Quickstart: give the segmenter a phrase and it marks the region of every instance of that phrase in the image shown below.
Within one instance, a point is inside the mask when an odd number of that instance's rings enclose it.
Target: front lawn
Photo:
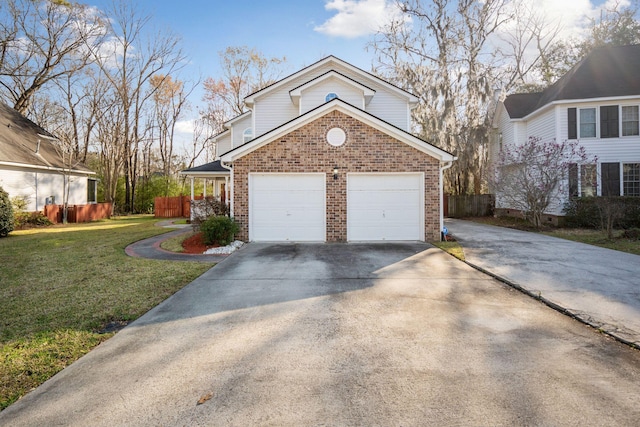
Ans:
[[[74,224],[13,232],[8,237],[0,239],[0,365],[0,409],[4,409],[17,399],[113,335],[112,331],[137,318],[209,269],[214,264],[160,261],[129,257],[123,252],[127,244],[171,230],[153,226],[156,221],[152,216],[134,216],[87,224]]]

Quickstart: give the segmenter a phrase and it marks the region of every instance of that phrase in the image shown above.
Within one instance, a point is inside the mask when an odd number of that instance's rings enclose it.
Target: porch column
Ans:
[[[192,175],[190,178],[190,221],[193,221],[194,217],[194,178]]]

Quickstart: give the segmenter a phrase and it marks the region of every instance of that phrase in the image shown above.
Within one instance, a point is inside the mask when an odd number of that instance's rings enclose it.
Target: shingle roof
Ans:
[[[629,45],[625,46],[607,46],[594,49],[590,54],[577,64],[554,84],[541,92],[533,94],[515,94],[507,97],[504,104],[511,118],[521,118],[552,102],[562,100],[585,99],[636,95],[640,95],[640,79],[637,74],[640,69],[640,45]],[[535,94],[538,98],[537,102],[532,103]]]
[[[48,168],[68,168],[49,138],[56,138],[44,129],[28,119],[15,110],[0,101],[0,162],[6,162]],[[91,172],[85,165],[75,165],[72,169],[76,171]]]
[[[230,173],[229,169],[222,167],[220,160],[216,160],[216,161],[205,164],[200,166],[194,167],[182,171],[180,172],[184,174],[192,172],[217,172]]]

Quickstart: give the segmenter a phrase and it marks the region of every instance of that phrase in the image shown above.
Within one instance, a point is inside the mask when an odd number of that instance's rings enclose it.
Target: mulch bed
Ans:
[[[201,254],[210,248],[219,247],[219,245],[205,245],[203,239],[202,233],[198,233],[186,239],[182,242],[182,246],[184,249],[183,253],[194,254]]]

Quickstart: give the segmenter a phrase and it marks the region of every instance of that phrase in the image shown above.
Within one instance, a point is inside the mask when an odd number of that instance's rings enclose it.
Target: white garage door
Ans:
[[[424,240],[424,198],[423,193],[424,177],[422,173],[416,174],[347,174],[347,237],[349,241],[414,240]]]
[[[319,174],[286,173],[284,174],[250,174],[249,178],[250,240],[255,241],[325,241],[325,174]]]

